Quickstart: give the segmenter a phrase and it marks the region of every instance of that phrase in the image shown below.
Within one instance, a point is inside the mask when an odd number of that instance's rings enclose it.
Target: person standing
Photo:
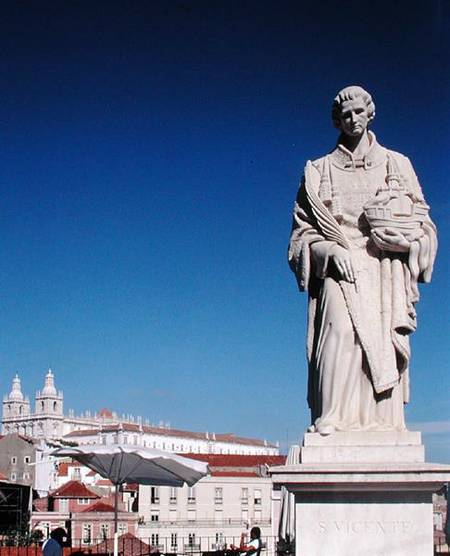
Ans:
[[[51,531],[50,536],[43,544],[42,551],[43,556],[63,556],[63,541],[67,534],[63,528],[57,528]]]

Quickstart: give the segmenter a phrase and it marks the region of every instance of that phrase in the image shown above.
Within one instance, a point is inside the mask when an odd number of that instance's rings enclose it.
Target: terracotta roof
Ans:
[[[100,498],[100,496],[96,494],[85,486],[84,484],[80,482],[75,480],[71,480],[60,487],[51,492],[50,496],[54,498],[61,498],[59,497],[68,498]]]
[[[125,483],[122,487],[122,491],[131,492],[137,492],[139,488],[139,485],[136,483]]]
[[[100,478],[102,479],[97,480],[95,484],[97,485],[95,486],[112,486],[113,484],[111,480],[104,478]]]
[[[102,408],[98,413],[99,416],[105,418],[112,418],[113,416],[113,415],[112,411],[107,408]]]
[[[4,475],[0,470],[0,480],[5,480],[7,479],[6,475]]]
[[[215,470],[211,471],[211,476],[224,477],[259,477],[259,474],[257,472],[245,471],[213,471]]]
[[[82,511],[85,512],[114,512],[114,507],[110,504],[100,501],[98,501]]]
[[[259,446],[263,447],[276,448],[274,444],[258,439],[237,436],[232,433],[217,433],[195,432],[169,428],[155,427],[133,423],[115,423],[108,425],[103,425],[101,428],[78,430],[73,431],[65,435],[65,438],[88,436],[95,436],[102,432],[117,432],[121,430],[125,432],[135,432],[137,433],[142,431],[148,434],[152,434],[161,436],[183,438],[187,438],[237,444]]]
[[[217,467],[224,468],[232,467],[232,468],[255,467],[263,465],[273,466],[280,465],[284,465],[286,459],[286,455],[251,455],[229,454],[201,454],[195,453],[185,454],[181,454],[182,455],[189,458],[207,462],[211,468]]]
[[[130,533],[125,534],[120,536],[118,542],[120,554],[124,556],[135,556],[138,554],[148,554],[154,551],[160,553]],[[98,553],[103,552],[112,552],[114,540],[112,539],[108,539],[95,546],[95,549]]]
[[[70,467],[75,468],[79,468],[86,467],[76,461],[60,461],[58,464],[58,476],[64,477],[69,475],[68,471]]]
[[[68,476],[68,472],[69,464],[68,462],[60,462],[58,465],[57,471],[57,475],[62,477],[63,476]]]

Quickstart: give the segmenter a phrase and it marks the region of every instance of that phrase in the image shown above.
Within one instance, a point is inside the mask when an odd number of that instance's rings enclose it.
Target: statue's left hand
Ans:
[[[371,232],[374,243],[381,249],[393,252],[408,252],[410,248],[411,243],[403,234],[392,228],[387,227],[383,229],[373,229]]]

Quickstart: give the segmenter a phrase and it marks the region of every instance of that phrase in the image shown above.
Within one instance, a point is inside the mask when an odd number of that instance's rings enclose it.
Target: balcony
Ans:
[[[142,521],[138,525],[139,528],[164,529],[166,528],[183,527],[195,525],[197,527],[209,527],[213,528],[240,527],[245,529],[249,520],[236,518],[226,518],[219,520],[212,518],[210,519],[197,519],[191,520],[187,519],[167,520],[152,521],[147,519]],[[261,526],[271,526],[271,519],[262,519],[257,521],[254,520],[254,524]]]

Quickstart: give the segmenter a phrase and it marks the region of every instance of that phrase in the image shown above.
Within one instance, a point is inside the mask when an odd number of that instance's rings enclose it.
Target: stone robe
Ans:
[[[342,144],[325,157],[308,163],[295,206],[288,261],[296,275],[300,290],[307,290],[309,295],[307,352],[309,365],[308,401],[311,409],[313,432],[327,426],[335,430],[401,430],[405,428],[403,405],[409,397],[408,368],[410,356],[409,336],[416,328],[415,304],[418,300],[417,281],[430,281],[437,244],[435,228],[430,219],[422,224],[423,237],[412,242],[409,253],[393,253],[378,249],[370,238],[370,229],[363,210],[364,205],[374,197],[379,187],[385,183],[388,159],[394,160],[408,191],[423,202],[420,186],[409,159],[379,145],[373,133],[369,132],[370,146],[363,159],[357,160]],[[356,275],[355,285],[342,280],[330,259],[330,250],[336,243],[350,250]]]

